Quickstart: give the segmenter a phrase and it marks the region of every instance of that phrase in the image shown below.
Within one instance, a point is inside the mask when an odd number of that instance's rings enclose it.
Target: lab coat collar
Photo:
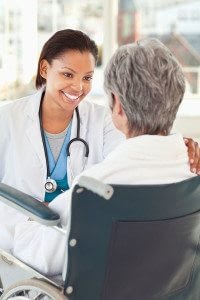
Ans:
[[[43,88],[33,95],[29,96],[29,101],[27,101],[26,111],[28,118],[27,126],[26,131],[26,135],[28,139],[32,146],[32,147],[39,158],[43,163],[43,167],[47,165],[46,164],[43,146],[42,142],[40,128],[39,115],[39,108],[42,95],[44,88]]]
[[[26,108],[27,115],[33,120],[36,120],[34,119],[38,118],[39,109],[42,96],[42,94],[44,91],[45,87],[44,87],[40,89],[36,92],[36,93],[30,96],[29,95],[29,100],[30,100]]]

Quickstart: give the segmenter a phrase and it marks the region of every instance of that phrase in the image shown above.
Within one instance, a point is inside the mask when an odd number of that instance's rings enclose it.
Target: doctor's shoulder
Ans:
[[[104,158],[122,142],[125,138],[123,134],[118,130],[115,127],[112,121],[111,112],[107,105],[98,104],[87,100],[85,100],[79,104],[80,115],[83,119],[83,121],[88,129],[88,133],[90,133],[93,137],[93,139],[97,139],[98,146],[102,145],[103,156]]]
[[[92,102],[93,101],[83,100],[79,105],[80,117],[84,120],[82,121],[87,122],[93,124],[94,127],[96,127],[100,128],[101,126],[104,127],[110,126],[110,129],[117,131],[113,124],[111,117],[111,113],[108,107],[105,105]]]
[[[14,101],[9,102],[11,101],[4,103],[4,104],[0,106],[0,119],[1,125],[6,124],[4,123],[9,123],[12,119],[14,117],[13,110],[14,105],[13,105],[16,100],[12,100]]]
[[[91,116],[89,117],[94,118],[99,115],[99,116],[103,117],[106,112],[106,106],[105,106],[101,104],[95,103],[97,102],[92,102],[92,100],[83,100],[83,101],[79,103],[79,106],[80,116],[81,114]]]
[[[0,120],[1,120],[7,123],[15,120],[19,118],[28,110],[30,110],[30,103],[31,103],[33,99],[32,95],[30,96],[28,96],[14,100],[12,100],[0,106]]]

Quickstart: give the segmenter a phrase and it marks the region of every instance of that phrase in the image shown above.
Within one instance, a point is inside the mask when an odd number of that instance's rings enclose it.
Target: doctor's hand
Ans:
[[[191,172],[195,173],[199,175],[200,175],[200,149],[198,143],[193,140],[190,138],[184,138],[185,145],[187,146],[188,150],[188,154],[189,158],[190,168]]]

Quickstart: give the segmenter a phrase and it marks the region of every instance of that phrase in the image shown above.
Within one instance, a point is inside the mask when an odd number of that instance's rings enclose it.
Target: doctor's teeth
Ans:
[[[73,101],[73,100],[77,100],[80,96],[81,95],[77,96],[71,95],[64,92],[63,92],[65,96],[69,99]]]

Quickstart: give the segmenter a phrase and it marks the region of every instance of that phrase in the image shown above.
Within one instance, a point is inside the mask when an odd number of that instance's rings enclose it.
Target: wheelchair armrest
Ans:
[[[0,201],[24,214],[32,219],[44,225],[50,226],[54,226],[59,225],[60,221],[60,218],[58,214],[54,212],[48,207],[47,207],[42,203],[33,197],[12,187],[2,183],[0,183]]]

